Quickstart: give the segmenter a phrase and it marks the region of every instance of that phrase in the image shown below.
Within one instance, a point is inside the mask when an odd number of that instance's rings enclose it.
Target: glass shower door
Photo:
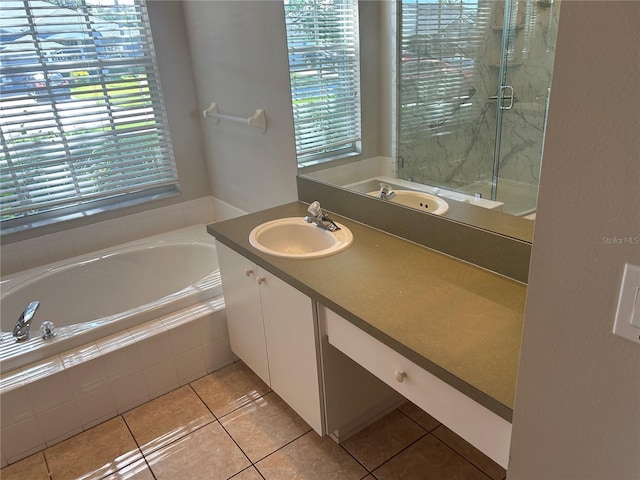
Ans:
[[[402,0],[400,6],[398,66],[396,154],[399,177],[414,182],[451,189],[463,188],[479,179],[491,178],[495,140],[495,105],[486,100],[495,94],[495,78],[488,80],[491,75],[495,76],[497,72],[489,66],[490,50],[487,43],[495,36],[491,30],[494,3],[484,0],[447,1],[441,0]]]
[[[535,2],[524,0],[505,0],[504,7],[501,62],[499,68],[499,82],[497,98],[496,127],[496,146],[493,166],[491,199],[503,202],[503,212],[525,217],[535,212],[547,109],[552,75],[558,8],[554,2]]]
[[[517,215],[527,215],[535,210],[547,105],[551,81],[559,0],[401,0],[398,90],[398,125],[396,149],[399,178],[434,186],[442,187],[503,202],[503,211]]]

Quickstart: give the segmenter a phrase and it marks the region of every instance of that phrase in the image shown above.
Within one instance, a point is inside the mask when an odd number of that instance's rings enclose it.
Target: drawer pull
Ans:
[[[398,370],[396,370],[394,374],[395,378],[397,382],[402,383],[407,375],[406,372]]]
[[[244,271],[245,275],[248,277],[249,277],[254,273],[253,269],[247,268]]]
[[[265,278],[263,277],[257,276],[256,279],[256,281],[258,285],[261,285],[265,282]]]

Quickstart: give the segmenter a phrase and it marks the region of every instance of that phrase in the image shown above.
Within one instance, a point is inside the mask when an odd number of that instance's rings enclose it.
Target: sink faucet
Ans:
[[[317,227],[333,232],[341,229],[337,224],[327,217],[322,211],[320,205],[318,201],[315,201],[309,206],[308,211],[310,215],[304,217],[304,221],[308,223],[314,223]]]
[[[38,301],[34,301],[29,303],[25,309],[16,323],[13,329],[13,335],[16,339],[17,342],[24,341],[29,338],[29,332],[31,321],[33,318],[37,309],[39,308],[40,302]]]
[[[393,199],[396,195],[391,186],[385,183],[380,183],[380,189],[377,195],[377,199],[389,200]]]

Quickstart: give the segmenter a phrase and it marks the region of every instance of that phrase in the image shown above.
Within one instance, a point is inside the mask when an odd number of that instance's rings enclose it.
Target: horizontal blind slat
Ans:
[[[0,28],[3,34],[3,47],[0,53],[1,104],[0,125],[4,155],[1,162],[2,221],[34,215],[66,205],[75,205],[177,184],[178,179],[158,75],[146,7],[143,0],[130,2],[102,1],[97,5],[81,1],[79,6],[72,8],[59,7],[43,1],[3,0],[0,4]]]
[[[401,53],[399,64],[400,86],[399,90],[401,142],[418,132],[436,136],[448,133],[450,126],[469,122],[477,112],[478,104],[469,94],[474,88],[476,58],[490,27],[492,2],[424,2],[417,0],[401,0],[400,49]]]

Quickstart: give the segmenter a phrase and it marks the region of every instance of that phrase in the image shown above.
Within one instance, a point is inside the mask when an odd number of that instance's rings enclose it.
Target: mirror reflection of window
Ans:
[[[298,163],[300,167],[323,162],[357,153],[360,149],[361,129],[358,9],[357,0],[284,0],[296,148]]]
[[[427,131],[432,136],[441,136],[462,125],[472,122],[475,116],[473,111],[477,80],[476,66],[478,50],[483,41],[490,16],[490,3],[473,1],[452,2],[413,0],[402,0],[401,8],[400,110],[402,136]]]

